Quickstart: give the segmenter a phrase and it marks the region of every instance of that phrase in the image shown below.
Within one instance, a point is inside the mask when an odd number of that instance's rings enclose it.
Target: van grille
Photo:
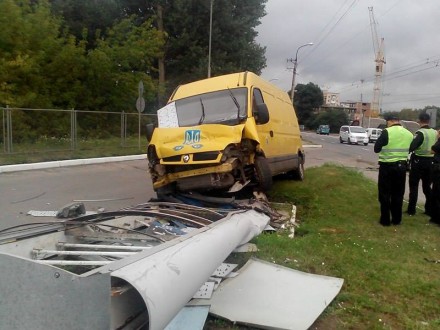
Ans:
[[[180,162],[181,160],[181,155],[176,155],[178,156],[174,156],[163,158],[164,163],[165,162]]]
[[[214,151],[212,152],[208,152],[196,153],[192,155],[192,160],[196,162],[199,161],[212,161],[217,159],[220,153],[219,151]],[[171,162],[181,162],[182,155],[178,155],[174,156],[162,158],[164,163]]]
[[[218,156],[220,153],[217,151],[213,152],[205,152],[193,154],[193,161],[201,161],[216,160]]]

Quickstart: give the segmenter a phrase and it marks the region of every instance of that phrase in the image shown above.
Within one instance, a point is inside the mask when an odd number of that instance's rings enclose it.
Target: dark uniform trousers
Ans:
[[[379,163],[378,190],[378,195],[381,211],[380,224],[385,225],[396,224],[400,224],[402,219],[402,212],[403,198],[405,190],[406,176],[406,172],[407,166],[406,161],[398,161],[400,162],[384,163]],[[389,218],[391,213],[391,219]]]
[[[431,184],[432,180],[431,176],[433,159],[432,157],[422,157],[414,155],[411,160],[411,168],[409,176],[409,190],[410,188],[408,208],[407,210],[409,214],[415,214],[418,195],[419,182],[422,181],[422,189],[425,196],[425,204],[424,206],[426,214],[430,215],[431,211],[431,197],[432,193]]]
[[[440,163],[434,163],[432,167],[432,183],[433,181],[431,197],[432,195],[431,221],[436,222],[436,223],[440,224]]]

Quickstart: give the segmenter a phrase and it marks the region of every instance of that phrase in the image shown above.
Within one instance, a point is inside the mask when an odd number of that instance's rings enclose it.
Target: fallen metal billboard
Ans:
[[[164,329],[168,330],[179,329],[202,329],[207,313],[238,323],[260,328],[283,329],[307,329],[338,293],[342,286],[342,279],[303,273],[263,261],[252,260],[236,272],[232,272],[235,266],[223,263],[232,252],[253,251],[258,248],[246,243],[274,224],[280,214],[261,201],[231,201],[222,208],[201,207],[177,202],[150,202],[118,211],[84,215],[68,220],[57,219],[19,226],[0,231],[0,295],[0,329]],[[62,210],[66,213],[79,210],[76,206]],[[226,200],[210,198],[209,202],[222,202]],[[294,216],[287,221],[292,225]]]

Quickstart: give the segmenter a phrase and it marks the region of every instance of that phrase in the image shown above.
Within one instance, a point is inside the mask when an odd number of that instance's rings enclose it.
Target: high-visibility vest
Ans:
[[[422,145],[421,145],[414,151],[415,155],[423,157],[431,157],[435,156],[431,153],[431,148],[435,143],[437,140],[437,131],[431,128],[421,128],[417,131],[422,133],[424,138],[423,141]]]
[[[386,128],[388,135],[388,144],[385,146],[383,146],[379,154],[379,162],[387,163],[407,160],[409,148],[411,143],[413,139],[413,134],[408,130],[399,125],[396,125]]]

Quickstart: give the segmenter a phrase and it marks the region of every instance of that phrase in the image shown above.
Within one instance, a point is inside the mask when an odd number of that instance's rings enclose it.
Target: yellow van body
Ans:
[[[236,191],[248,184],[255,185],[265,192],[271,188],[273,176],[285,173],[297,179],[303,180],[305,157],[297,118],[288,94],[251,72],[240,72],[197,81],[177,87],[165,107],[158,111],[159,126],[154,129],[148,148],[149,167],[154,189],[158,192],[174,191],[205,190],[223,190]]]

